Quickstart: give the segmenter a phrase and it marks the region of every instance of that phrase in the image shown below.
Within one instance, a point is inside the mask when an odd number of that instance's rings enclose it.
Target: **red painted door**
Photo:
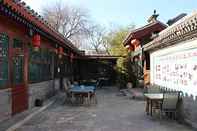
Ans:
[[[28,109],[28,92],[27,87],[25,83],[25,76],[26,71],[25,68],[27,63],[25,61],[25,54],[24,49],[22,43],[17,43],[17,45],[18,46],[13,46],[11,53],[12,51],[11,60],[11,68],[10,66],[11,73],[12,89],[12,113],[13,115],[21,112],[27,109]],[[15,40],[14,42],[14,45],[16,44]]]

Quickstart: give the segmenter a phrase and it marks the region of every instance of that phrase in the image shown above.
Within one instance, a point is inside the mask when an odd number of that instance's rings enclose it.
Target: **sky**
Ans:
[[[152,15],[153,14],[153,10],[156,9],[159,14],[158,20],[159,20],[165,23],[170,19],[176,16],[181,13],[185,13],[189,14],[196,10],[197,10],[197,0],[61,0],[64,2],[69,5],[74,6],[75,6],[87,9],[93,21],[99,24],[104,25],[107,27],[118,26],[126,26],[131,24],[135,24],[138,27],[145,25],[147,22],[148,17]],[[57,0],[24,0],[28,5],[39,13],[42,13],[42,7],[53,4]]]

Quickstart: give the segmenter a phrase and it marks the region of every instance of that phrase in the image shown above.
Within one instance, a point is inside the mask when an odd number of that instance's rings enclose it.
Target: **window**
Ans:
[[[150,70],[150,56],[148,52],[145,52],[145,56],[146,64],[146,70]]]
[[[23,62],[23,56],[15,56],[17,57],[13,57],[13,80],[14,84],[19,84],[23,83],[23,71],[24,73],[23,68],[24,67],[23,64],[24,60]]]
[[[32,83],[38,82],[45,81],[52,79],[52,70],[51,72],[52,65],[52,61],[53,53],[48,50],[50,49],[42,48],[38,51],[36,52],[34,51],[32,46],[29,46],[29,81]]]
[[[23,80],[24,74],[23,75],[24,71],[23,69],[24,67],[24,60],[23,56],[24,58],[23,52],[24,54],[23,49],[23,44],[21,40],[15,39],[13,41],[13,46],[12,46],[15,51],[13,52],[17,54],[18,55],[16,55],[12,58],[13,64],[13,80],[14,84],[20,84],[24,82]]]
[[[8,49],[9,39],[7,35],[5,34],[0,34],[0,88],[5,88],[7,86],[8,82]]]
[[[13,42],[13,48],[18,49],[16,48],[23,49],[23,45],[22,41],[18,40],[19,39],[14,39]]]
[[[57,57],[55,60],[55,64],[56,62],[55,67],[55,77],[57,78],[61,76],[71,76],[72,74],[72,69],[71,65],[70,60],[67,56],[63,56],[61,59],[61,60]],[[60,72],[58,72],[58,67],[60,70]]]

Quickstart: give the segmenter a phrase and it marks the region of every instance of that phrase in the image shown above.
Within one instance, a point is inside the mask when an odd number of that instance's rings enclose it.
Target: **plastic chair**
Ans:
[[[161,93],[161,89],[158,87],[148,87],[147,89],[147,93]]]
[[[71,84],[69,80],[66,80],[64,83],[64,91],[66,96],[65,101],[66,102],[70,102],[71,100],[71,95],[69,91],[70,87],[71,89]]]
[[[177,92],[166,92],[168,93],[164,93],[164,96],[162,104],[160,110],[160,116],[161,118],[164,113],[167,114],[169,114],[174,116],[174,119],[176,119],[177,115],[176,117],[177,113],[177,105],[179,98],[179,94],[181,93]]]

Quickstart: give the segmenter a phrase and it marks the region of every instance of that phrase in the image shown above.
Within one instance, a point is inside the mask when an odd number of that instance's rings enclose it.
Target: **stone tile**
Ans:
[[[97,90],[98,105],[94,106],[87,107],[79,106],[72,106],[63,104],[64,100],[64,94],[60,95],[56,103],[52,105],[46,110],[29,121],[25,123],[22,127],[16,130],[18,131],[190,131],[193,130],[183,125],[178,124],[176,121],[163,119],[162,120],[158,119],[160,118],[147,116],[144,111],[145,103],[144,101],[139,101],[126,99],[122,96],[117,96],[117,91],[113,88],[102,90]]]

